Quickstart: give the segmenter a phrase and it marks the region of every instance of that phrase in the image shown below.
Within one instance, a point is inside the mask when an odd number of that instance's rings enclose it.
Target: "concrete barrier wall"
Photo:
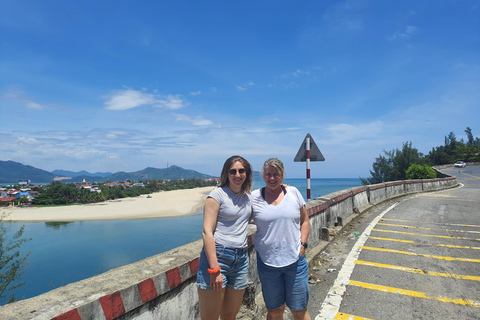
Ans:
[[[48,319],[60,320],[129,319],[145,320],[162,319],[199,319],[199,312],[196,279],[202,242],[199,240],[169,251],[79,282],[73,283],[33,298],[17,302],[0,307],[0,319],[22,320],[31,319],[39,320]],[[306,206],[310,219],[310,228],[309,243],[311,249],[323,239],[328,238],[328,228],[341,224],[354,213],[360,213],[375,204],[384,200],[411,193],[437,190],[456,186],[457,182],[455,176],[437,179],[399,181],[352,188],[319,197],[308,202]],[[249,234],[249,282],[239,319],[260,319],[264,310],[261,297],[261,287],[256,269],[256,254],[253,244],[253,234],[256,228],[252,225]]]
[[[327,214],[328,205],[327,201],[321,200],[317,198],[312,200],[308,202],[307,211],[310,217],[314,216],[316,218],[310,220],[310,230],[308,243],[317,243],[318,239],[322,239],[322,228],[328,225]]]
[[[369,202],[372,203],[376,203],[382,201],[387,198],[386,194],[386,190],[384,182],[379,184],[371,185],[367,186]]]
[[[396,181],[392,182],[389,182],[385,183],[386,191],[386,197],[389,198],[397,196],[405,193],[404,182],[405,181]]]
[[[353,198],[353,207],[359,210],[360,211],[367,207],[368,207],[369,203],[368,196],[367,187],[365,186],[363,187],[356,187],[351,189]]]
[[[421,192],[423,189],[423,185],[421,180],[408,180],[406,181],[405,182],[405,191],[406,193],[415,192]]]

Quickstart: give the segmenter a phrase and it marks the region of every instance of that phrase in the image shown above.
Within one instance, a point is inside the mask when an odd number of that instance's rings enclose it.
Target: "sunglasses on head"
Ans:
[[[234,175],[238,172],[240,174],[242,174],[246,172],[246,170],[244,169],[237,169],[239,170],[234,169],[230,169],[228,172],[230,173],[228,174]]]

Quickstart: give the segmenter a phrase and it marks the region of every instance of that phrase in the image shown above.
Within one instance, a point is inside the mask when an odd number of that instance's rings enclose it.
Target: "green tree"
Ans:
[[[406,180],[406,170],[413,164],[424,164],[425,160],[422,153],[419,152],[418,149],[412,147],[412,142],[405,142],[403,145],[401,150],[397,149],[390,151],[383,150],[384,156],[380,155],[372,165],[373,170],[370,170],[371,177],[365,179],[360,177],[362,183],[366,185],[398,180]]]
[[[413,164],[407,169],[406,174],[406,176],[408,180],[415,179],[432,179],[437,177],[437,172],[429,166],[427,165]]]
[[[8,304],[17,300],[15,294],[10,295],[7,293],[25,284],[24,282],[20,282],[23,270],[27,263],[27,257],[29,256],[30,252],[24,255],[20,253],[19,248],[25,243],[32,239],[23,238],[24,226],[10,236],[11,231],[10,227],[12,224],[6,224],[3,220],[3,214],[0,218],[0,298],[5,298],[9,296]]]
[[[474,139],[471,128],[467,127],[465,131],[466,135],[467,133],[467,137],[468,141],[467,144],[472,144],[470,145],[474,144]]]

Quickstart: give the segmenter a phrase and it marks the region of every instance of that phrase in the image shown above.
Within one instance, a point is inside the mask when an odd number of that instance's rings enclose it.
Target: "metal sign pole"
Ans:
[[[309,133],[303,141],[297,154],[294,159],[295,162],[306,162],[307,170],[306,174],[307,176],[307,201],[311,201],[310,184],[310,161],[325,161],[324,157],[320,151],[314,140]]]
[[[311,197],[310,182],[310,139],[308,136],[306,139],[306,166],[307,184],[307,202],[310,201]]]

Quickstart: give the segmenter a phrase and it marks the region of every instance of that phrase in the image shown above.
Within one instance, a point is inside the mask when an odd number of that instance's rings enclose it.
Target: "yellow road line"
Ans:
[[[447,303],[453,303],[455,304],[480,308],[480,301],[465,299],[457,299],[445,297],[438,296],[438,297],[431,296],[426,293],[422,292],[392,287],[377,285],[358,281],[350,280],[349,285],[357,286],[366,289],[375,290],[383,292],[398,294],[408,296],[420,298],[442,302]]]
[[[359,265],[376,267],[388,269],[393,270],[408,272],[417,274],[435,276],[465,280],[480,281],[480,277],[478,276],[461,275],[448,273],[443,273],[431,271],[424,270],[416,268],[405,267],[401,266],[391,265],[378,263],[366,261],[356,260],[355,263]]]
[[[444,236],[438,235],[429,235],[414,233],[404,232],[391,230],[379,229],[372,229],[372,231],[387,232],[392,233],[405,234],[410,235],[427,237],[444,238],[448,239],[465,240],[471,240],[480,241],[480,239],[469,238],[459,237]]]
[[[414,229],[429,230],[438,231],[447,232],[474,233],[480,233],[480,231],[459,230],[438,229],[430,228],[419,227],[415,226],[405,225],[393,224],[381,223],[377,223],[377,225],[389,226],[402,227],[410,228]]]
[[[339,312],[334,318],[334,320],[372,320],[374,319],[359,317],[360,316],[351,315]]]
[[[445,247],[449,248],[462,249],[469,249],[480,250],[480,247],[464,246],[449,245],[443,244],[427,244],[416,241],[398,239],[388,238],[379,237],[371,236],[370,239],[376,240],[391,241],[398,242],[416,244],[414,245],[432,246]]]
[[[464,173],[462,169],[460,172],[464,175],[465,175],[472,178],[480,180],[480,178],[475,176]]]
[[[381,221],[386,220],[391,221],[395,221],[412,223],[419,224],[417,223],[426,224],[442,225],[447,226],[456,226],[469,227],[480,228],[480,225],[474,225],[456,224],[451,224],[437,223],[421,221],[404,220],[398,219],[394,219],[382,218]]]
[[[361,249],[376,251],[380,251],[384,252],[393,253],[403,254],[413,256],[420,256],[424,257],[437,259],[441,260],[452,261],[471,262],[480,263],[480,259],[460,258],[441,256],[437,256],[425,254],[420,254],[409,252],[397,250],[378,248],[372,247],[360,246]]]

